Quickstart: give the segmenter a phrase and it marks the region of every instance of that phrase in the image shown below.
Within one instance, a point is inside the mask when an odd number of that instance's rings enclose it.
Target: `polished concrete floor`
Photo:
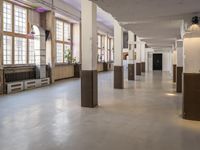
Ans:
[[[125,90],[113,90],[112,72],[99,73],[99,107],[94,109],[80,107],[80,79],[71,79],[57,82],[57,83],[48,87],[33,90],[0,97],[0,150],[200,150],[200,122],[189,121],[181,119],[181,114],[182,94],[175,94],[175,86],[172,82],[168,73],[163,73],[159,72],[149,73],[138,78],[137,82],[125,80]]]

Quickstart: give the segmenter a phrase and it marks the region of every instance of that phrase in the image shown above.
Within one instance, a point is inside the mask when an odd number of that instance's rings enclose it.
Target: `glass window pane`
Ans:
[[[3,30],[8,32],[12,32],[12,4],[9,3],[4,1],[3,4]]]
[[[56,58],[57,62],[58,63],[63,63],[63,44],[61,43],[57,43],[56,46],[56,55],[57,53],[56,57],[57,59]]]
[[[24,8],[19,6],[15,6],[14,9],[14,18],[15,16],[14,21],[14,23],[15,33],[23,34],[27,34],[27,10]]]
[[[66,23],[64,23],[64,41],[66,42],[70,42],[71,40],[71,29],[70,24]]]
[[[12,37],[10,36],[3,36],[3,63],[6,64],[12,64]]]
[[[15,64],[26,64],[26,60],[27,48],[27,40],[28,39],[24,38],[15,37]]]
[[[101,35],[98,35],[98,48],[101,48],[102,41],[101,40]]]
[[[34,43],[34,39],[29,39],[29,62],[30,64],[34,64],[35,62],[35,52]]]
[[[65,44],[64,47],[64,52],[65,58],[64,56],[64,61],[67,62],[69,61],[68,58],[69,57],[72,57],[71,48],[72,47],[68,44]],[[68,54],[68,57],[67,56]]]
[[[58,20],[56,22],[56,40],[63,41],[63,22]]]

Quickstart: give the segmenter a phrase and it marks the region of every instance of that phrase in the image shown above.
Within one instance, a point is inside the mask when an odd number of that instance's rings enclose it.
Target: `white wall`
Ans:
[[[162,68],[163,66],[163,71],[170,72],[171,72],[172,68],[172,60],[171,62],[172,58],[171,51],[160,51],[154,52],[153,49],[149,48],[147,49],[146,50],[146,62],[145,60],[146,64],[146,71],[152,71],[153,65],[153,54],[162,54],[162,60],[163,58],[162,66],[163,64]]]
[[[200,71],[200,38],[185,38],[184,41],[184,72],[187,73],[199,73]]]

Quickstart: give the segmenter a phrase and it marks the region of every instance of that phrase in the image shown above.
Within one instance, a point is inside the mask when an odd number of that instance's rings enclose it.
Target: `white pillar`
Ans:
[[[176,83],[177,81],[176,87],[176,91],[179,93],[183,92],[182,91],[182,81],[183,65],[183,41],[178,40],[179,41],[176,41],[177,58],[177,62],[176,73]]]
[[[129,51],[129,56],[128,54],[129,58],[128,63],[130,64],[134,64],[134,33],[130,31],[128,31],[128,37]]]
[[[33,24],[33,29],[35,33],[34,38],[34,44],[36,65],[36,78],[37,78],[41,79],[46,78],[46,46],[45,33],[44,29],[41,28],[41,27],[34,25]]]
[[[84,107],[94,107],[98,105],[98,90],[97,85],[98,87],[97,76],[97,25],[96,20],[97,8],[96,4],[88,0],[81,0],[81,26],[82,26],[81,30],[82,34],[81,33],[82,55],[82,63],[81,84],[81,106]]]
[[[86,0],[80,0],[82,1],[81,5],[82,9],[81,14],[82,36],[82,43],[81,41],[82,47],[82,70],[97,70],[97,27],[96,18],[97,8],[96,4],[90,1]]]
[[[120,25],[117,20],[114,19],[114,46],[115,50],[114,57],[114,88],[119,89],[123,89],[124,87],[123,70],[123,30],[121,26]]]
[[[200,37],[196,38],[185,38],[184,41],[184,58],[185,56],[184,63],[184,73],[200,73]]]
[[[134,55],[134,33],[130,31],[128,31],[128,41],[129,49],[128,54],[129,58],[128,63],[128,80],[135,80],[135,66],[134,62],[135,64]]]
[[[3,1],[1,0],[0,3],[0,95],[3,94],[3,85],[4,81],[2,80],[4,80],[3,71],[3,33],[2,28],[3,22],[2,24],[3,12]]]
[[[177,65],[177,50],[175,48],[173,51],[173,65]]]
[[[177,61],[177,67],[183,67],[183,61],[184,57],[183,52],[183,41],[177,41],[177,49],[176,47],[177,51],[177,59],[176,57]]]
[[[123,30],[121,26],[120,26],[118,21],[114,19],[114,46],[115,50],[114,59],[114,65],[117,66],[123,66]]]
[[[183,116],[185,119],[194,120],[200,120],[200,102],[199,104],[200,96],[200,48],[200,27],[198,24],[194,24],[190,27],[192,30],[184,35],[183,48],[184,46],[184,62],[183,87],[184,85],[183,92]]]

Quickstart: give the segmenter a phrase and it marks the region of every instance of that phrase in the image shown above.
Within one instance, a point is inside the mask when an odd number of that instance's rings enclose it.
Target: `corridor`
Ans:
[[[125,89],[121,90],[113,89],[113,72],[108,72],[104,73],[99,73],[98,83],[99,97],[99,107],[93,109],[80,107],[80,79],[75,79],[63,80],[51,85],[47,87],[4,96],[0,96],[0,149],[3,150],[92,150],[172,150],[199,150],[200,132],[200,122],[183,120],[181,116],[182,95],[175,92],[175,88],[168,73],[157,72],[144,74],[135,81],[129,81],[125,78]]]

